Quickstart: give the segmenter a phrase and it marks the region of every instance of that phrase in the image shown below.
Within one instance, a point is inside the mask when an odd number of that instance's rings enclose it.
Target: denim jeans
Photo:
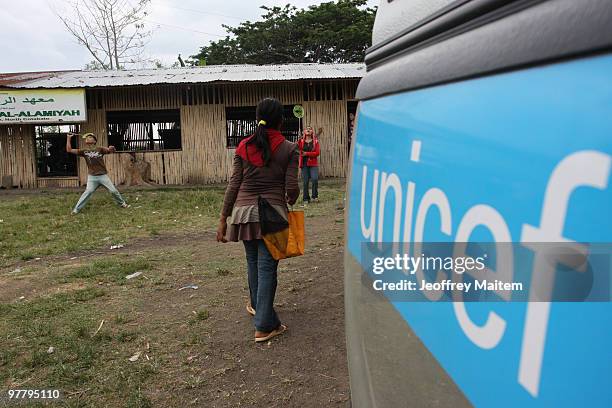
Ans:
[[[86,190],[81,196],[73,210],[73,212],[80,212],[83,207],[84,207],[98,187],[103,186],[111,193],[114,199],[118,205],[124,205],[125,201],[108,176],[107,174],[96,176],[88,175],[87,184]]]
[[[277,273],[278,261],[273,258],[262,239],[257,240],[243,241],[246,254],[251,305],[256,311],[254,321],[256,330],[263,332],[269,332],[279,327],[281,323],[274,309],[274,301],[277,284]]]
[[[314,199],[318,198],[318,166],[305,166],[301,168],[302,172],[303,184],[303,201],[310,201],[311,197]],[[312,181],[312,196],[310,195],[309,190],[309,181]]]

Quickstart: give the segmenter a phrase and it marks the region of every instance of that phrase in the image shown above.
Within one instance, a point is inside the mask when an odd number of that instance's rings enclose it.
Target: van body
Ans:
[[[368,71],[358,87],[359,104],[347,188],[345,271],[346,332],[353,407],[612,407],[612,303],[608,302],[519,302],[508,298],[493,302],[440,302],[423,297],[416,301],[399,301],[372,290],[362,252],[364,243],[400,242],[414,250],[414,243],[471,241],[478,226],[481,241],[514,243],[549,242],[612,243],[612,2],[605,0],[498,1],[492,0],[381,0],[374,27],[373,44],[365,57]]]

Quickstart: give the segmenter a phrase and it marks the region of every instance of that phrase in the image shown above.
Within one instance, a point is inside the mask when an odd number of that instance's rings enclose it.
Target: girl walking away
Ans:
[[[71,214],[78,214],[90,199],[92,195],[100,185],[104,186],[112,195],[118,205],[124,208],[130,207],[125,201],[108,176],[106,167],[103,158],[104,154],[110,154],[115,152],[114,146],[104,147],[96,147],[97,139],[93,133],[88,133],[84,135],[86,147],[85,149],[72,149],[71,144],[71,140],[74,134],[70,133],[67,136],[66,151],[73,154],[84,157],[88,168],[87,188],[78,201]]]
[[[300,156],[299,167],[301,168],[303,181],[303,200],[304,204],[309,203],[311,199],[316,202],[318,201],[318,157],[320,154],[320,145],[312,127],[309,126],[304,129],[303,137],[298,141],[298,145]],[[312,196],[309,192],[309,181],[312,181]]]
[[[243,140],[236,150],[233,163],[233,173],[226,191],[217,236],[217,242],[243,241],[246,254],[250,299],[246,307],[247,312],[254,316],[255,334],[255,342],[263,342],[283,333],[288,328],[280,320],[273,307],[277,283],[277,273],[278,261],[273,258],[262,239],[258,207],[259,198],[266,199],[278,213],[287,220],[288,214],[287,203],[293,205],[299,197],[298,172],[299,155],[295,144],[285,140],[280,131],[283,120],[283,106],[277,99],[265,98],[256,107],[256,119],[258,124],[255,134]]]

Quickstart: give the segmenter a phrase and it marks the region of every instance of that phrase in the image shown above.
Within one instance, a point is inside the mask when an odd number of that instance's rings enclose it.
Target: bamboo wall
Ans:
[[[4,176],[12,175],[13,181],[13,185],[22,188],[36,188],[36,162],[34,154],[34,127],[31,125],[16,125],[14,126],[0,126],[0,179]]]
[[[316,102],[304,102],[304,113],[305,126],[311,125],[317,132],[320,127],[324,130],[320,137],[320,142],[321,154],[319,160],[320,171],[323,176],[328,177],[345,177],[348,161],[348,153],[347,136],[348,130],[347,119],[348,115],[347,110],[347,105],[345,101],[320,101]]]
[[[151,152],[141,153],[151,165],[151,177],[157,184],[200,184],[222,182],[229,180],[234,150],[226,148],[226,130],[225,107],[255,106],[260,99],[269,96],[276,97],[285,105],[301,104],[305,107],[304,126],[310,125],[316,130],[323,128],[321,138],[320,173],[322,177],[344,177],[346,173],[348,153],[347,138],[347,101],[354,99],[357,81],[342,80],[338,81],[297,81],[289,82],[177,85],[147,86],[87,90],[87,101],[88,111],[87,122],[81,124],[80,132],[92,132],[96,134],[100,145],[107,145],[106,111],[122,110],[180,109],[181,119],[182,147],[180,151]],[[12,174],[20,187],[71,186],[76,182],[67,179],[55,181],[40,179],[37,184],[33,141],[33,126],[0,126],[0,174]],[[124,162],[130,160],[129,154],[114,154],[105,157],[109,175],[117,185],[125,181]],[[79,160],[79,178],[81,185],[86,184],[87,172],[84,160]]]
[[[71,177],[52,177],[48,178],[37,178],[37,188],[70,188],[79,187],[80,182],[79,178]]]

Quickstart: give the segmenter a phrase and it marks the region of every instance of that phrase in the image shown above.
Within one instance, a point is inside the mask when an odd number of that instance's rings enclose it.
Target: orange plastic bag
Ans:
[[[264,234],[263,237],[266,246],[275,260],[283,259],[303,255],[305,250],[305,239],[304,216],[304,211],[288,211],[288,227],[280,231],[272,233]]]

